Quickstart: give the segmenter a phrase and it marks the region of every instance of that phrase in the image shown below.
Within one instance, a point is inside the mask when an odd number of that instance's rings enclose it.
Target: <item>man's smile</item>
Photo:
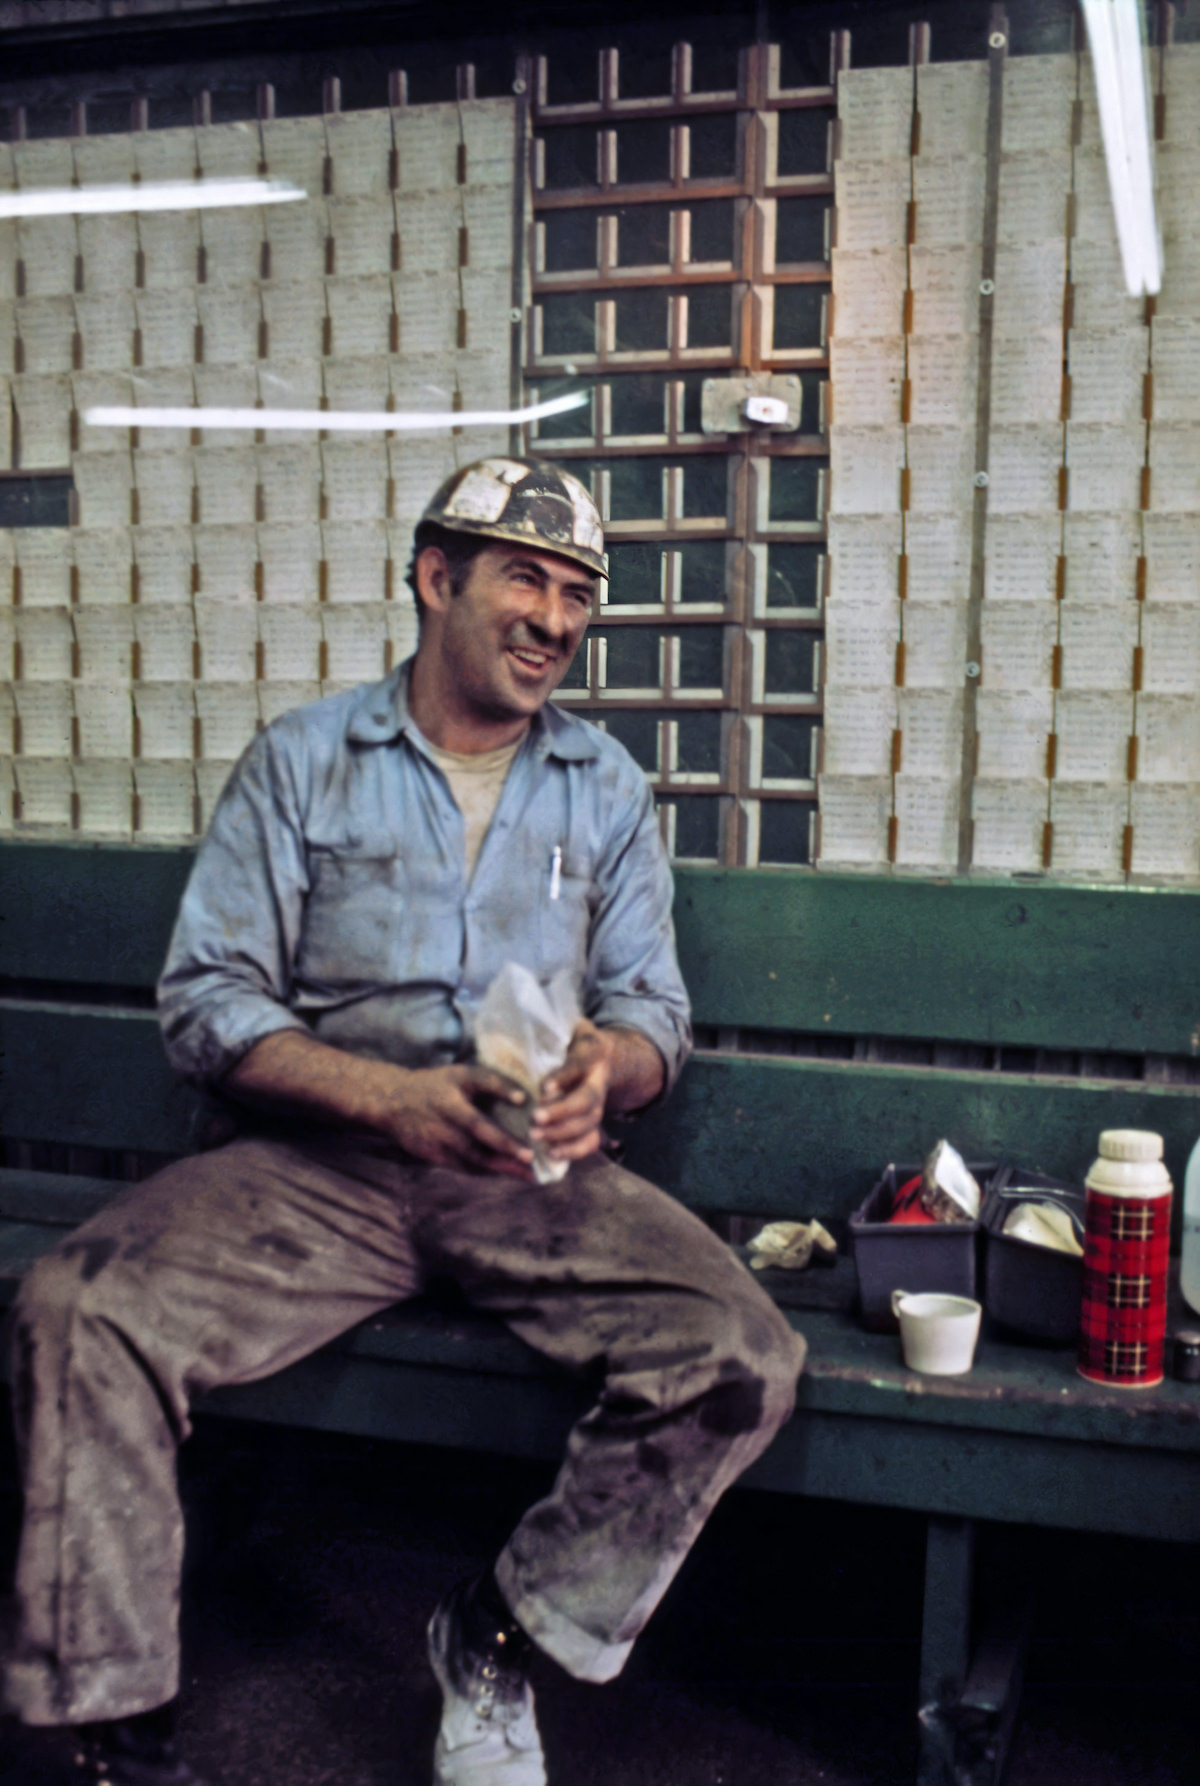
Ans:
[[[519,645],[512,645],[506,648],[509,653],[518,663],[536,673],[541,674],[553,660],[554,654],[531,647]]]

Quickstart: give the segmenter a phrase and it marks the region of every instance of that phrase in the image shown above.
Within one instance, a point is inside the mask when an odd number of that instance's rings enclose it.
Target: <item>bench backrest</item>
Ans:
[[[1152,1127],[1163,1133],[1175,1182],[1200,1127],[1200,891],[899,879],[695,868],[677,871],[676,927],[700,1045],[672,1101],[630,1130],[630,1162],[698,1208],[845,1216],[887,1159],[916,1160],[943,1134],[974,1159],[1006,1158],[1062,1177],[1082,1174],[1102,1126]],[[166,1069],[151,1000],[192,849],[21,842],[0,844],[0,1137],[176,1154],[189,1148],[192,1099]]]

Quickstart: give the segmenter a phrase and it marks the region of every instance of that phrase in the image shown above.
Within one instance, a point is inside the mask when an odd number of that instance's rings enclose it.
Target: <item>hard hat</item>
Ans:
[[[485,458],[455,472],[442,484],[422,514],[420,524],[433,523],[448,530],[478,535],[485,539],[528,544],[572,560],[595,576],[607,576],[601,518],[589,491],[578,479],[556,465],[515,458]]]

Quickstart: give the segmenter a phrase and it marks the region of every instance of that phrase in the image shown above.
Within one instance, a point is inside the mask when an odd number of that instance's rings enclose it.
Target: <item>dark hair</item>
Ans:
[[[412,591],[417,608],[418,627],[424,622],[424,606],[417,588],[417,560],[424,549],[433,546],[441,550],[446,558],[452,593],[456,596],[462,592],[474,559],[493,542],[486,538],[447,529],[434,521],[421,521],[415,530],[412,553],[406,574],[406,582]]]

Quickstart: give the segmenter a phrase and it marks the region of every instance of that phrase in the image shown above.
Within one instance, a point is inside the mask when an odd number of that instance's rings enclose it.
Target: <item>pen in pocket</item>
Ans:
[[[551,854],[549,897],[552,902],[559,898],[561,889],[562,859],[562,846],[556,845]]]

